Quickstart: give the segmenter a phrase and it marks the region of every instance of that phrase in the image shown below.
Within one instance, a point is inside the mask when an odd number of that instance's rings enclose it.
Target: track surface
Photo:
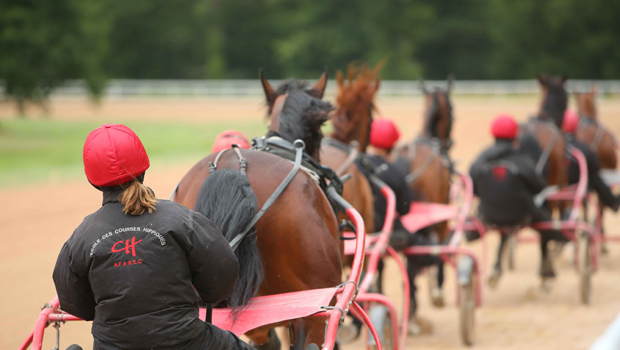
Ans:
[[[540,257],[537,245],[520,245],[517,252],[517,271],[506,273],[497,290],[485,289],[484,306],[477,312],[477,349],[585,349],[600,335],[620,311],[620,247],[611,247],[611,255],[603,257],[601,269],[593,278],[593,297],[590,307],[579,304],[577,275],[571,265],[568,251],[556,265],[559,276],[552,291],[547,293],[540,290],[536,274]],[[40,307],[55,294],[51,276],[56,257],[64,242],[85,216],[94,211],[101,203],[100,194],[84,181],[46,183],[10,189],[0,187],[0,234],[3,249],[0,258],[0,317],[0,349],[16,349],[32,328]],[[106,101],[100,110],[95,111],[80,101],[54,101],[52,118],[73,119],[98,117],[101,121],[134,119],[155,120],[173,119],[203,124],[221,118],[263,118],[260,98],[237,99],[219,99]],[[489,122],[497,112],[511,112],[521,121],[538,108],[538,98],[476,97],[456,97],[453,102],[456,119],[454,134],[456,142],[452,155],[458,162],[460,169],[466,170],[477,154],[492,141],[488,133]],[[408,349],[462,349],[458,333],[458,316],[454,301],[454,274],[449,268],[446,285],[447,308],[434,310],[429,304],[425,277],[419,278],[420,313],[434,323],[434,334],[408,339]],[[416,135],[421,125],[422,100],[418,98],[384,99],[378,101],[380,114],[396,119],[401,127],[405,141]],[[172,167],[155,163],[145,180],[161,198],[167,198],[176,183],[193,164],[182,164]],[[73,323],[62,327],[61,349],[76,341],[88,349],[92,343],[89,323]],[[600,111],[603,121],[612,130],[620,132],[620,100],[600,100]],[[400,281],[392,265],[388,265],[388,294],[399,300]],[[618,216],[608,216],[606,226],[609,232],[620,234]],[[490,234],[488,266],[490,266],[497,242],[496,235]],[[44,350],[53,348],[54,332],[48,329]],[[12,109],[0,104],[0,118],[9,116]],[[344,349],[363,349],[359,342]],[[480,244],[473,246],[479,252]]]

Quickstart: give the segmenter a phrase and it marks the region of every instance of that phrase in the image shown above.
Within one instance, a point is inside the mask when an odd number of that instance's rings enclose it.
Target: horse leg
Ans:
[[[436,307],[440,308],[445,306],[445,304],[442,286],[443,288],[445,266],[443,261],[437,256],[437,261],[435,265],[428,267],[429,273],[430,292],[432,304]],[[449,241],[449,233],[448,229],[447,222],[445,222],[438,225],[437,226],[438,231],[442,233],[438,236],[440,243]]]
[[[264,326],[251,331],[246,334],[247,337],[250,338],[251,342],[250,344],[256,349],[263,350],[280,350],[281,346],[281,343],[276,332],[275,328],[272,328],[272,326]]]
[[[541,231],[540,234],[541,260],[540,275],[542,279],[542,288],[545,290],[549,290],[551,287],[550,283],[552,279],[556,277],[554,270],[553,263],[549,255],[548,243],[551,241],[551,235],[549,232]]]
[[[509,238],[509,234],[506,232],[500,232],[500,242],[498,248],[495,265],[490,277],[489,276],[488,283],[491,288],[496,288],[502,273],[502,259],[505,245]]]
[[[325,336],[325,320],[321,318],[305,318],[292,321],[293,334],[294,338],[292,342],[294,345],[293,349],[300,350],[304,350],[319,349],[323,344]]]
[[[600,199],[599,201],[599,205],[598,209],[599,213],[598,212],[599,218],[600,232],[602,240],[601,243],[601,254],[606,255],[608,255],[609,251],[605,240],[605,234],[603,222],[604,209],[605,209],[603,205],[600,205]]]
[[[379,294],[383,294],[383,276],[384,266],[384,262],[381,258],[378,263],[377,270],[376,289]]]
[[[410,299],[409,318],[408,331],[410,335],[414,335],[427,334],[432,332],[432,325],[429,321],[417,316],[417,298],[416,296],[417,288],[415,284],[415,278],[420,272],[420,267],[416,260],[420,256],[407,256],[407,272],[409,280],[410,292]]]

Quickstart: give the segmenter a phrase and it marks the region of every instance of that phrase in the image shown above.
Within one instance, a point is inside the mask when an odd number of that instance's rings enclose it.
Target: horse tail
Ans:
[[[222,169],[211,173],[203,183],[197,199],[195,210],[212,220],[229,242],[242,232],[247,224],[255,215],[257,211],[257,200],[254,192],[246,175],[239,171],[231,169]],[[227,303],[229,307],[233,307],[233,315],[242,310],[258,292],[260,286],[264,278],[263,264],[258,248],[256,234],[250,234],[243,239],[235,252],[240,266],[238,279],[234,290]]]

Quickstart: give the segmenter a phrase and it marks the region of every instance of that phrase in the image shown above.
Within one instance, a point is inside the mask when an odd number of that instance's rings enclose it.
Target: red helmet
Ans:
[[[219,152],[225,149],[229,149],[233,144],[239,145],[239,148],[248,149],[250,148],[250,143],[248,139],[241,133],[237,131],[233,130],[226,130],[218,135],[215,140],[214,144],[212,148],[211,153]]]
[[[493,119],[491,126],[491,132],[493,136],[497,139],[506,139],[511,140],[516,138],[518,134],[519,130],[518,124],[510,114],[499,114]]]
[[[579,117],[576,113],[569,109],[568,108],[565,112],[563,121],[562,126],[562,130],[566,133],[575,133],[578,127],[579,123]]]
[[[104,187],[117,186],[128,182],[142,174],[149,168],[150,164],[148,156],[142,143],[135,133],[127,127],[121,124],[104,124],[89,134],[84,145],[83,154],[84,167],[86,175],[90,183],[99,187]]]
[[[371,125],[370,136],[370,144],[375,147],[383,149],[391,149],[396,143],[400,137],[400,133],[397,127],[393,121],[389,119],[382,118],[373,121]]]

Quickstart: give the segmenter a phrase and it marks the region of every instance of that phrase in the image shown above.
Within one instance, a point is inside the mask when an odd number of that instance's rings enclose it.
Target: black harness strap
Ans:
[[[301,166],[302,157],[305,146],[302,140],[296,140],[294,144],[296,152],[294,166],[284,179],[264,204],[261,209],[245,227],[243,231],[236,236],[230,243],[230,245],[233,251],[237,248],[243,238],[245,238],[249,233],[258,220],[262,217],[267,210],[283,192],[293,179],[299,170]]]
[[[439,149],[431,143],[430,145],[432,148],[433,152],[426,157],[423,164],[405,177],[406,182],[409,184],[413,183],[418,177],[422,175],[431,164],[432,162],[440,153]],[[412,143],[408,145],[409,149],[409,155],[411,155],[411,151],[413,148],[413,158],[409,158],[412,162],[415,158],[416,153],[415,150],[416,145],[421,141],[417,140]]]

